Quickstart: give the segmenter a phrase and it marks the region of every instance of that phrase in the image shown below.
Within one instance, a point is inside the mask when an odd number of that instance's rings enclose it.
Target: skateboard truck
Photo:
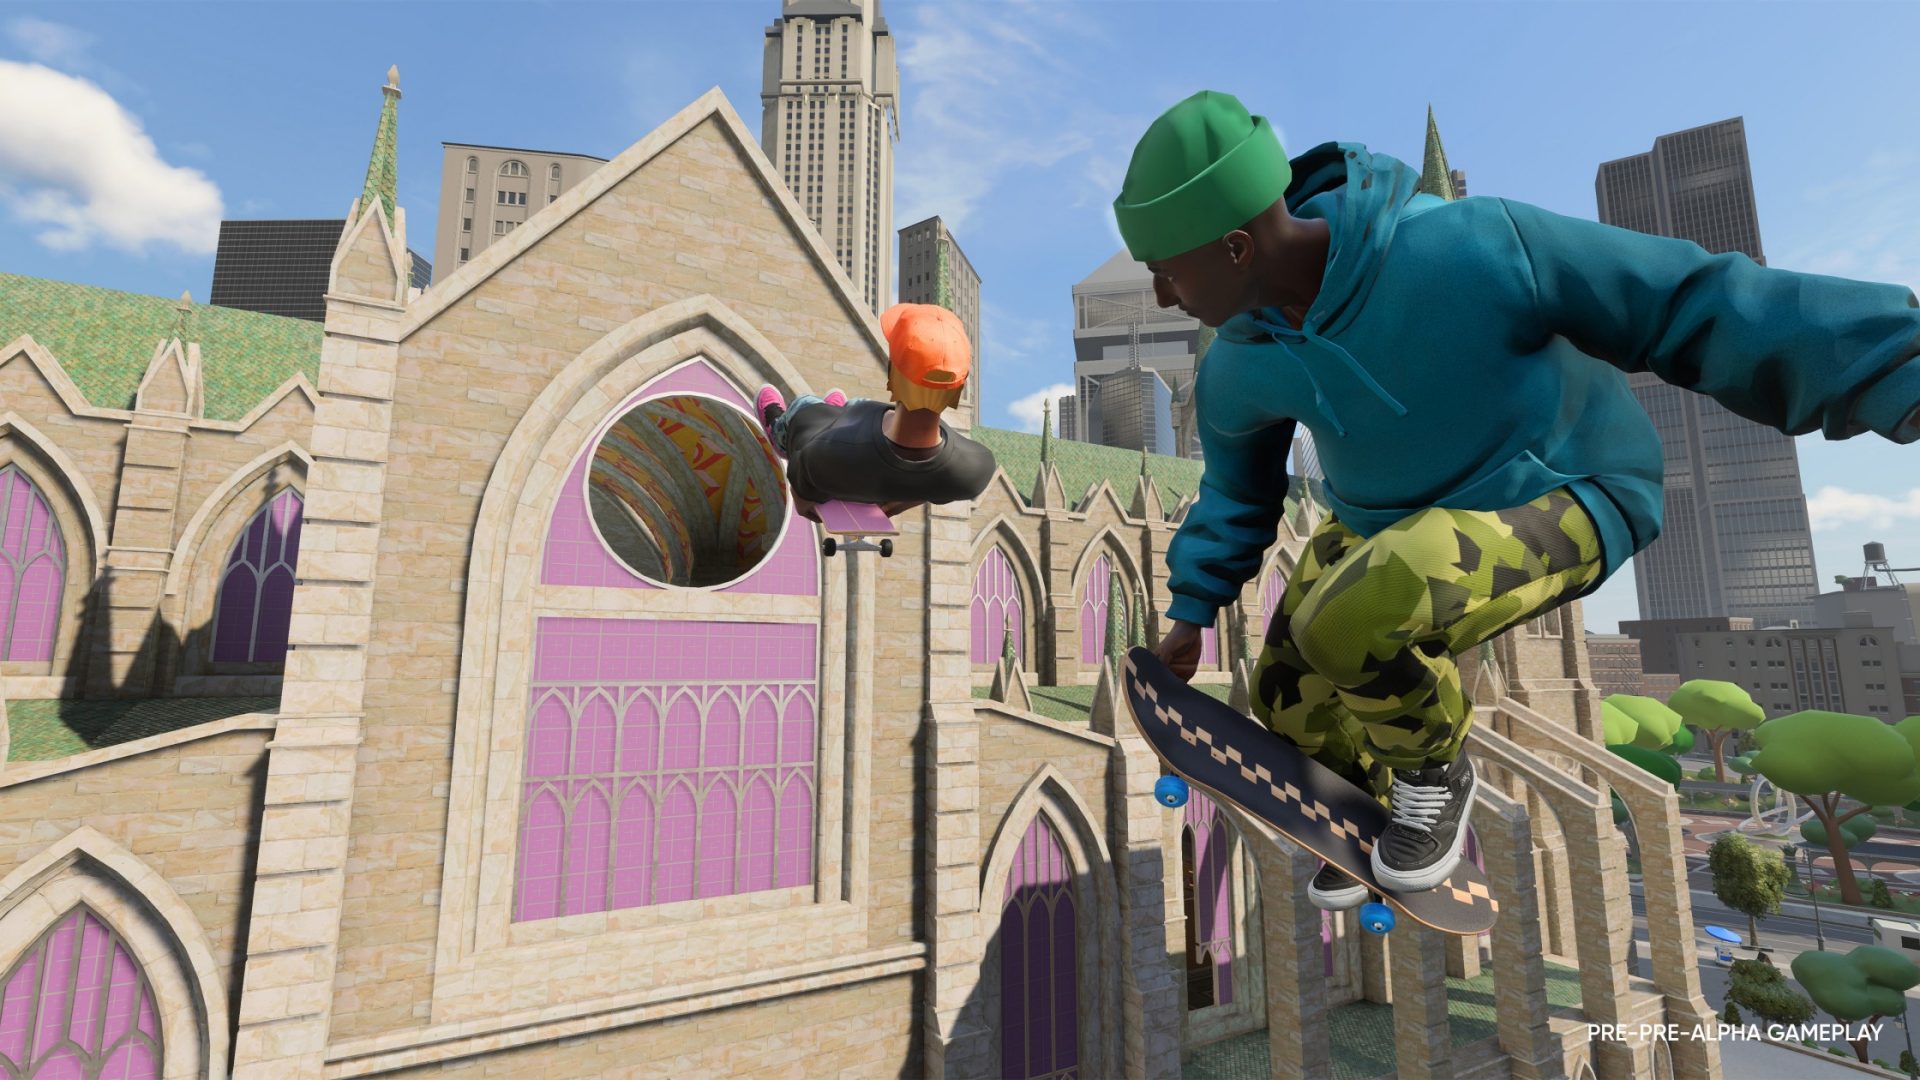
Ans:
[[[830,535],[822,540],[821,549],[824,557],[832,557],[839,551],[877,551],[884,558],[891,557],[893,550],[892,536],[896,531],[891,519],[876,505],[835,500],[817,505],[818,520]]]
[[[883,558],[891,557],[893,550],[892,538],[882,538],[876,543],[864,537],[849,539],[843,541],[830,535],[822,540],[822,555],[829,558],[841,551],[878,551]]]

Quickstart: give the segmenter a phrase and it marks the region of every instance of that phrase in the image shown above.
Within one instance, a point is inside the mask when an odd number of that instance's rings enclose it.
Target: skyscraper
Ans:
[[[938,304],[955,313],[965,328],[971,348],[972,371],[959,407],[973,424],[977,424],[981,389],[980,278],[941,218],[936,216],[899,230],[899,278],[898,297],[900,302]]]
[[[222,220],[218,238],[209,301],[210,305],[321,322],[325,317],[325,296],[331,265],[347,222],[343,219],[305,219],[301,220]],[[431,284],[433,265],[410,249],[410,286],[424,290]]]
[[[893,142],[898,138],[898,76],[894,41],[879,10],[879,0],[784,0],[781,17],[764,31],[762,148],[861,296],[876,313],[890,306],[892,287]]]
[[[1070,429],[1063,414],[1062,431],[1082,441],[1114,443],[1101,437],[1103,426],[1094,420],[1093,410],[1098,409],[1103,379],[1135,364],[1158,374],[1176,400],[1185,399],[1190,393],[1202,325],[1176,308],[1161,308],[1153,294],[1152,275],[1123,248],[1072,289],[1074,308],[1075,386],[1073,422]],[[1174,456],[1198,456],[1197,442]],[[1174,454],[1171,448],[1159,452]]]
[[[1666,464],[1663,534],[1634,559],[1641,619],[1751,617],[1761,627],[1811,619],[1817,576],[1795,445],[1790,437],[1732,414],[1712,399],[1667,384],[1652,374],[1633,374],[1628,380],[1659,432]],[[1742,117],[1658,137],[1651,152],[1601,164],[1595,183],[1602,223],[1694,241],[1710,253],[1739,252],[1764,265]]]
[[[450,274],[480,254],[492,241],[509,234],[538,210],[556,201],[560,194],[584,180],[605,163],[605,159],[584,155],[448,142],[443,142],[443,160],[434,263]]]

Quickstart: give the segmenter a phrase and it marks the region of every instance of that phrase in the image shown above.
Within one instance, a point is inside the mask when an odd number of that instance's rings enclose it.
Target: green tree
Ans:
[[[1668,705],[1690,725],[1700,729],[1705,735],[1713,752],[1716,780],[1725,783],[1724,752],[1727,738],[1737,732],[1752,730],[1762,724],[1765,718],[1764,710],[1737,684],[1719,680],[1691,680],[1679,687],[1669,699]]]
[[[1721,1019],[1723,1023],[1730,1026],[1740,1026],[1743,1022],[1740,1012],[1733,1001],[1727,1000]]]
[[[1681,714],[1654,698],[1637,695],[1614,694],[1603,700],[1612,703],[1616,709],[1630,717],[1636,725],[1632,741],[1633,745],[1656,751],[1664,750],[1673,745],[1676,733],[1684,727]]]
[[[1893,726],[1866,716],[1808,710],[1776,718],[1755,729],[1754,736],[1760,747],[1750,766],[1780,789],[1806,797],[1820,825],[1831,856],[1843,902],[1860,905],[1863,897],[1847,853],[1846,823],[1866,813],[1875,805],[1910,803],[1920,796],[1920,766],[1916,762],[1916,744],[1920,744],[1920,717],[1910,717]],[[1863,804],[1844,811],[1839,807],[1843,797]]]
[[[1738,833],[1724,833],[1711,845],[1708,856],[1714,894],[1727,906],[1748,916],[1751,942],[1758,946],[1757,917],[1777,913],[1790,874],[1778,849],[1756,847]]]
[[[1897,951],[1876,945],[1861,945],[1846,954],[1815,951],[1801,953],[1791,964],[1793,974],[1818,1006],[1843,1023],[1871,1023],[1889,1015],[1904,1015],[1905,991],[1920,983],[1920,968]],[[1868,1062],[1865,1038],[1850,1041],[1861,1063]]]
[[[1878,908],[1890,910],[1894,907],[1893,900],[1885,881],[1879,878],[1875,878],[1871,881],[1868,891],[1868,901],[1870,905]]]
[[[1765,1023],[1787,1025],[1802,1023],[1813,1017],[1813,1005],[1809,998],[1792,987],[1771,963],[1755,960],[1737,960],[1731,967],[1727,1002],[1736,1003]]]

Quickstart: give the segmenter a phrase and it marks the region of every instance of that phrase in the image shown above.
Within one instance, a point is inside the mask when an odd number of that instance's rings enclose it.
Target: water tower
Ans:
[[[1884,544],[1877,542],[1868,542],[1863,545],[1865,561],[1863,576],[1876,573],[1885,574],[1890,584],[1897,586],[1900,584],[1897,573],[1920,573],[1920,567],[1896,568],[1889,567]]]

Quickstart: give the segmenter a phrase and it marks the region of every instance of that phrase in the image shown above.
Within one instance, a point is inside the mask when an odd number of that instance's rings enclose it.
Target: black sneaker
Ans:
[[[1331,863],[1324,863],[1309,885],[1307,892],[1310,902],[1317,908],[1329,911],[1340,911],[1358,907],[1367,900],[1367,887]]]
[[[1416,770],[1394,769],[1391,791],[1392,818],[1373,849],[1371,861],[1375,876],[1382,886],[1400,892],[1424,890],[1438,885],[1453,872],[1462,854],[1466,832],[1466,817],[1478,786],[1472,766],[1464,753],[1453,762]]]

